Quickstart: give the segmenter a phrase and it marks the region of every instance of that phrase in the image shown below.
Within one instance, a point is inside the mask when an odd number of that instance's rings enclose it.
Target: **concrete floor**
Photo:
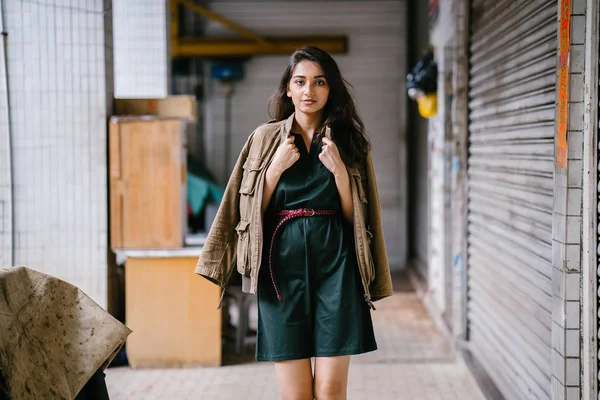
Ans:
[[[350,369],[348,399],[406,400],[441,400],[446,399],[475,400],[484,398],[469,371],[460,359],[454,357],[448,340],[438,333],[433,322],[415,294],[406,282],[394,286],[400,290],[393,296],[376,303],[377,311],[372,312],[379,350],[375,352],[353,357]],[[262,400],[279,399],[272,363],[254,363],[251,352],[245,360],[226,358],[231,365],[215,368],[160,369],[135,370],[125,367],[108,369],[106,378],[110,395],[112,400],[158,399],[162,400],[211,399]]]

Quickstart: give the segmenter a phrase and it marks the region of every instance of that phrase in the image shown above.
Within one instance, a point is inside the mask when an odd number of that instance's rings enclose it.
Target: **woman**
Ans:
[[[350,355],[377,350],[369,308],[374,308],[372,302],[392,294],[392,288],[379,211],[379,199],[364,127],[336,63],[330,55],[316,47],[307,47],[294,52],[271,102],[276,122],[261,126],[252,134],[241,153],[227,188],[224,202],[221,206],[195,272],[221,284],[228,280],[227,259],[232,244],[236,243],[237,267],[242,276],[250,279],[250,291],[258,294],[258,323],[256,360],[274,362],[280,392],[282,399],[345,399]],[[227,238],[227,226],[232,226],[235,222],[237,238],[218,248],[216,238]],[[310,360],[315,357],[314,372]],[[235,212],[236,218],[225,218]]]

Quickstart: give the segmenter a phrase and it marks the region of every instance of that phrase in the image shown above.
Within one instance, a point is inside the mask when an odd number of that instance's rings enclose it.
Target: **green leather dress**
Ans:
[[[265,243],[258,287],[258,325],[256,355],[257,361],[275,361],[358,354],[377,350],[369,307],[363,299],[363,292],[355,253],[352,227],[343,218],[340,199],[334,177],[318,158],[321,148],[321,140],[314,140],[308,152],[301,136],[294,134],[297,146],[300,152],[300,159],[282,175],[276,188],[265,216]],[[272,215],[277,211],[310,208],[317,210],[337,210],[336,216],[324,216],[301,217],[286,221],[277,234],[272,254],[273,275],[284,302],[279,301],[269,269],[269,252],[272,234],[281,217]]]

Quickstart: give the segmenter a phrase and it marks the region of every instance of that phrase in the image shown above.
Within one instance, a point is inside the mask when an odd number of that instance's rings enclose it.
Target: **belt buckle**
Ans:
[[[303,216],[311,217],[315,215],[315,210],[311,208],[305,208],[303,214],[305,215]]]

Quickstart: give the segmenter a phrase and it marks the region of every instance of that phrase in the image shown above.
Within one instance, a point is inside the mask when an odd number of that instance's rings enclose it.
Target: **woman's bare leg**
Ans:
[[[314,395],[316,400],[346,400],[347,396],[347,388],[348,374],[350,362],[350,356],[342,356],[338,357],[317,357],[315,361],[314,386]]]
[[[313,382],[312,369],[310,359],[282,361],[275,363],[275,368],[280,396],[282,400],[313,400]]]

